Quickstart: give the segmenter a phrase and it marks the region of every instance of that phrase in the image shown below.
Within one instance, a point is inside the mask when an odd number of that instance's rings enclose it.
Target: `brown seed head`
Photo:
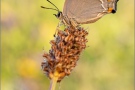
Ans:
[[[49,50],[49,55],[48,53],[44,53],[43,56],[45,58],[43,62],[41,64],[42,68],[44,72],[48,77],[48,78],[52,79],[53,76],[59,77],[58,78],[57,82],[60,82],[65,76],[69,76],[71,72],[76,65],[78,60],[79,60],[79,57],[83,49],[84,50],[86,48],[86,44],[88,40],[87,41],[86,37],[88,34],[88,32],[84,30],[84,29],[80,27],[79,29],[76,29],[72,27],[69,27],[67,28],[63,31],[59,30],[58,32],[55,40],[51,40],[50,43],[52,46],[51,45],[51,50]],[[56,73],[57,71],[57,75]]]

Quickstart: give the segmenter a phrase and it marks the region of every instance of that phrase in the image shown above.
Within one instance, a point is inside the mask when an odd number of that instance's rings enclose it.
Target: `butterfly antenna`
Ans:
[[[56,8],[55,10],[58,11],[60,10],[50,0],[46,0]],[[57,10],[56,9],[57,9]]]
[[[42,6],[40,7],[46,9],[51,9],[59,12],[59,10],[53,8],[49,8]]]

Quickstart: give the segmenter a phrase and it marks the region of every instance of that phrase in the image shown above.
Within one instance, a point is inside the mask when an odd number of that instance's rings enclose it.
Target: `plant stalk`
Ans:
[[[58,79],[59,78],[54,76],[51,80],[50,86],[49,90],[55,90],[56,84]]]

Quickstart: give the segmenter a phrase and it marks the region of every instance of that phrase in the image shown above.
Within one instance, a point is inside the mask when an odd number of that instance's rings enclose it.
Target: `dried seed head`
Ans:
[[[76,29],[72,27],[69,27],[67,28],[63,31],[59,30],[58,32],[55,40],[51,40],[50,43],[52,46],[51,45],[51,50],[49,50],[49,55],[48,53],[44,53],[43,56],[45,58],[43,62],[41,64],[43,70],[48,77],[48,78],[52,79],[52,77],[57,76],[58,78],[57,82],[59,82],[66,76],[70,75],[71,72],[76,65],[78,60],[79,60],[79,57],[83,49],[84,50],[86,48],[86,44],[88,40],[85,38],[88,34],[88,32],[84,30],[84,29],[80,27],[79,29]],[[57,75],[56,73],[57,71]]]

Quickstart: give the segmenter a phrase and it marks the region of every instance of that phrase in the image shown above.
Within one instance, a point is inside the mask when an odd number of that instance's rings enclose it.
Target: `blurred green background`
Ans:
[[[1,3],[1,67],[2,65],[1,72],[1,90],[48,90],[50,82],[48,78],[44,75],[41,69],[40,65],[43,60],[42,55],[44,51],[47,53],[51,46],[49,42],[54,39],[53,35],[55,31],[57,25],[59,21],[53,14],[55,14],[58,12],[51,10],[46,10],[39,7],[42,5],[48,7],[54,7],[45,0],[2,0]],[[82,25],[86,28],[88,28],[89,34],[87,37],[88,41],[87,46],[90,46],[84,50],[76,67],[73,71],[69,77],[65,77],[60,84],[57,84],[56,90],[133,90],[133,86],[134,78],[133,76],[134,72],[134,40],[134,0],[119,0],[118,5],[118,9],[116,14],[110,14],[105,16],[101,19],[95,23],[86,25]],[[50,0],[61,10],[63,9],[63,5],[65,0]]]

